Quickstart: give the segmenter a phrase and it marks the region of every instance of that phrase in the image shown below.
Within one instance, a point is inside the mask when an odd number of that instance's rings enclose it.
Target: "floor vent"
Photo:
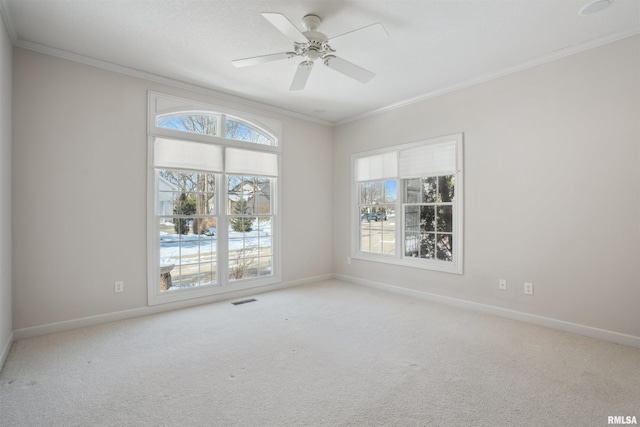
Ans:
[[[257,301],[258,300],[251,298],[253,299],[249,299],[233,302],[231,303],[234,305],[239,305],[243,304]]]

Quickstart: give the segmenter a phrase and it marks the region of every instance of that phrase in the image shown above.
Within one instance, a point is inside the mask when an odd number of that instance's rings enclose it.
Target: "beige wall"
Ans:
[[[12,330],[146,307],[146,92],[152,90],[282,119],[284,132],[283,175],[283,281],[288,282],[334,273],[402,287],[640,337],[640,167],[640,38],[633,37],[501,78],[344,125],[332,128],[211,96],[203,95],[17,48],[14,52],[13,145],[13,248],[2,238],[2,307],[0,339]],[[352,153],[459,132],[465,133],[465,274],[460,276],[355,260],[349,266],[349,157]],[[3,95],[1,154],[11,149],[5,123],[12,114]],[[3,159],[2,186],[3,216],[11,203],[6,185],[12,181]],[[5,318],[12,308],[4,299],[10,294],[11,262],[13,252],[13,326]],[[8,40],[3,46],[2,89],[6,89]],[[535,296],[522,295],[522,282],[535,283]],[[125,293],[113,293],[113,280],[125,280]],[[509,280],[506,293],[496,290],[499,277]],[[2,233],[12,233],[3,224]]]
[[[636,36],[510,75],[341,126],[335,130],[334,183],[335,229],[334,271],[339,274],[536,315],[640,337],[640,66],[640,38]],[[463,276],[355,260],[349,265],[345,262],[349,252],[349,158],[352,153],[461,132],[465,134],[465,265]],[[535,296],[523,295],[523,282],[534,282]],[[497,280],[508,279],[508,291],[497,291]]]
[[[12,252],[11,207],[12,135],[12,48],[2,17],[0,17],[0,369],[7,353],[11,338],[12,330]]]
[[[21,49],[15,48],[14,147],[13,179],[14,191],[14,330],[138,308],[147,307],[146,260],[146,133],[147,91],[151,90],[272,117],[283,120],[283,186],[285,195],[281,212],[283,224],[283,282],[289,282],[332,273],[332,217],[331,169],[332,161],[332,128],[206,95],[198,94],[129,76]],[[115,294],[112,287],[115,280],[125,281],[125,293]],[[314,177],[314,186],[309,185],[309,175]],[[313,242],[312,257],[309,242]]]

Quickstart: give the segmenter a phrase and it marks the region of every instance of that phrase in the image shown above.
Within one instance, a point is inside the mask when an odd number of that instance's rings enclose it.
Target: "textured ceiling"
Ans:
[[[577,11],[591,0],[500,0],[496,1],[358,0],[345,1],[305,0],[0,0],[3,16],[15,45],[64,56],[70,54],[149,73],[253,100],[327,122],[338,122],[502,74],[601,44],[640,33],[640,0],[614,0],[610,7],[597,14],[582,17]],[[292,42],[261,16],[261,12],[281,12],[302,31],[301,18],[310,12],[324,18],[320,30],[330,38],[373,23],[382,23],[390,37],[374,43],[366,41],[336,46],[338,56],[376,73],[376,77],[367,84],[362,84],[320,64],[315,65],[305,89],[296,93],[288,90],[300,59],[296,58],[237,69],[230,62],[235,59],[293,50]]]

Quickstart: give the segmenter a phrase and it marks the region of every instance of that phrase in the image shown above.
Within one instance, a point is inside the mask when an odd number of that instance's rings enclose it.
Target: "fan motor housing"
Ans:
[[[318,16],[314,14],[308,14],[302,18],[302,23],[305,29],[310,32],[316,31],[320,26],[322,22],[322,19]]]
[[[317,31],[323,20],[319,16],[312,14],[308,14],[302,18],[302,24],[306,31],[302,33],[309,41],[308,43],[295,43],[295,50],[297,55],[304,56],[308,60],[313,61],[319,58],[323,58],[327,55],[336,52],[328,44],[328,37],[323,33]]]

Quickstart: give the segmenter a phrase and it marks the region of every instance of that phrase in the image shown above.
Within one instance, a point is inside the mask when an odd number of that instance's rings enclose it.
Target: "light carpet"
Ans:
[[[640,350],[369,288],[333,280],[254,296],[255,302],[238,305],[223,302],[18,341],[14,344],[0,377],[0,426],[600,426],[608,426],[610,416],[635,416],[640,423]]]

